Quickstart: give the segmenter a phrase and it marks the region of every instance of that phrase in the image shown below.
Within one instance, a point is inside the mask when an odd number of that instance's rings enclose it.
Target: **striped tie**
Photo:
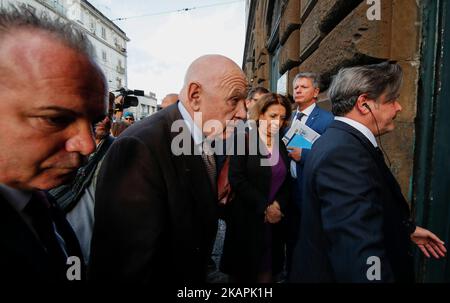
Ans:
[[[216,181],[217,176],[216,167],[216,163],[213,151],[211,149],[209,144],[203,144],[203,148],[202,153],[201,155],[206,167],[207,172],[213,189],[217,188],[216,187],[217,179]]]

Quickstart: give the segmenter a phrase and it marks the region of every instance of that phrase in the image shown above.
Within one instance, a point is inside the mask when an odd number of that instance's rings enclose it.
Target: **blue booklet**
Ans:
[[[288,147],[295,147],[305,149],[311,149],[312,146],[312,142],[309,141],[304,137],[298,134],[295,134],[288,143],[287,146]]]
[[[296,120],[291,127],[284,136],[282,140],[287,147],[294,147],[298,148],[311,149],[312,145],[320,136],[319,134],[305,124],[300,123],[300,121]]]

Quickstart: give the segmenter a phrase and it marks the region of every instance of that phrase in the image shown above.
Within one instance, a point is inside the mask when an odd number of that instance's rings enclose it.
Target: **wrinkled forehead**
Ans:
[[[299,85],[302,84],[300,85],[305,85],[312,86],[313,84],[313,79],[311,78],[305,77],[301,77],[296,80],[295,84]]]
[[[87,111],[97,112],[106,106],[106,86],[103,74],[95,64],[85,55],[65,45],[49,35],[42,34],[32,35],[20,32],[15,36],[11,35],[4,37],[0,49],[0,90],[8,92],[20,91],[36,98],[36,100],[28,98],[27,105],[31,102],[38,107],[46,105],[60,106],[77,111],[88,105]]]
[[[222,73],[218,74],[216,78],[216,86],[221,89],[232,90],[237,90],[241,92],[246,97],[247,82],[244,74],[241,69],[233,67],[226,70],[223,70]]]

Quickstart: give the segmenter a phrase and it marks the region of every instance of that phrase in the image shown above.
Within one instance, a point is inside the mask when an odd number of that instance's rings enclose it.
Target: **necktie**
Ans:
[[[212,188],[215,189],[216,187],[216,174],[217,176],[216,167],[216,163],[214,155],[212,150],[210,149],[209,144],[203,144],[203,148],[201,156],[206,167],[207,173],[209,177]]]
[[[31,218],[32,225],[38,236],[41,242],[45,248],[50,261],[58,273],[64,277],[65,277],[65,269],[67,256],[57,238],[55,230],[55,220],[53,220],[53,208],[43,192],[34,191],[31,199],[23,211]]]
[[[302,112],[298,112],[296,115],[296,120],[297,118],[300,122],[302,118],[302,117],[306,115]]]
[[[233,197],[232,196],[231,187],[228,180],[229,164],[230,159],[229,156],[227,156],[223,166],[219,174],[217,183],[219,204],[224,205],[228,203]]]

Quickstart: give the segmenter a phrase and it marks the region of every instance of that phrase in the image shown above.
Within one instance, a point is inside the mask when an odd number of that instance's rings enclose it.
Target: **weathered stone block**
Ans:
[[[418,3],[416,1],[406,0],[397,0],[392,2],[392,32],[391,57],[396,60],[418,60],[419,55],[420,55],[418,51],[420,42],[420,23],[416,20],[420,20]],[[384,18],[383,14],[381,17]]]
[[[411,61],[398,61],[403,70],[403,83],[400,92],[400,97],[398,101],[402,107],[402,111],[397,115],[396,121],[403,122],[413,122],[416,116],[417,104],[416,102],[417,98],[418,76],[419,78],[418,69],[418,63]]]
[[[324,35],[319,31],[320,19],[324,17],[320,15],[326,14],[326,10],[321,9],[323,5],[322,1],[315,5],[311,12],[303,23],[300,28],[300,58],[306,58],[309,53],[317,48],[318,44]],[[325,0],[331,8],[331,0]]]
[[[362,1],[360,0],[322,0],[317,2],[314,6],[310,3],[308,7],[313,7],[311,11],[306,18],[302,18],[303,22],[300,29],[301,30],[300,37],[301,35],[300,44],[300,58],[303,60],[309,56],[318,46],[319,43],[327,34],[330,31]]]
[[[317,0],[301,0],[300,3],[300,14],[301,20],[305,20],[309,13],[317,2]]]
[[[279,60],[279,70],[280,74],[284,74],[288,70],[294,66],[296,66],[300,63],[298,55],[299,49],[299,30],[295,30],[297,31],[292,32],[285,44],[282,48],[280,53]]]
[[[369,21],[366,16],[367,4],[363,2],[343,20],[320,43],[319,48],[300,65],[300,71],[310,71],[317,72],[322,74],[325,86],[329,85],[330,76],[336,73],[340,67],[355,64],[361,64],[374,62],[376,58],[390,58],[390,23],[387,19],[379,21]],[[388,10],[390,6],[383,4],[383,11]],[[302,44],[303,37],[301,35],[300,40]],[[381,3],[387,3],[386,1]]]
[[[267,80],[270,79],[269,74],[269,69],[268,64],[263,63],[259,65],[256,72],[256,77],[258,85],[262,82]]]
[[[299,0],[290,0],[287,5],[283,13],[280,23],[279,33],[280,45],[284,45],[286,41],[292,33],[292,32],[300,28],[300,4]]]

